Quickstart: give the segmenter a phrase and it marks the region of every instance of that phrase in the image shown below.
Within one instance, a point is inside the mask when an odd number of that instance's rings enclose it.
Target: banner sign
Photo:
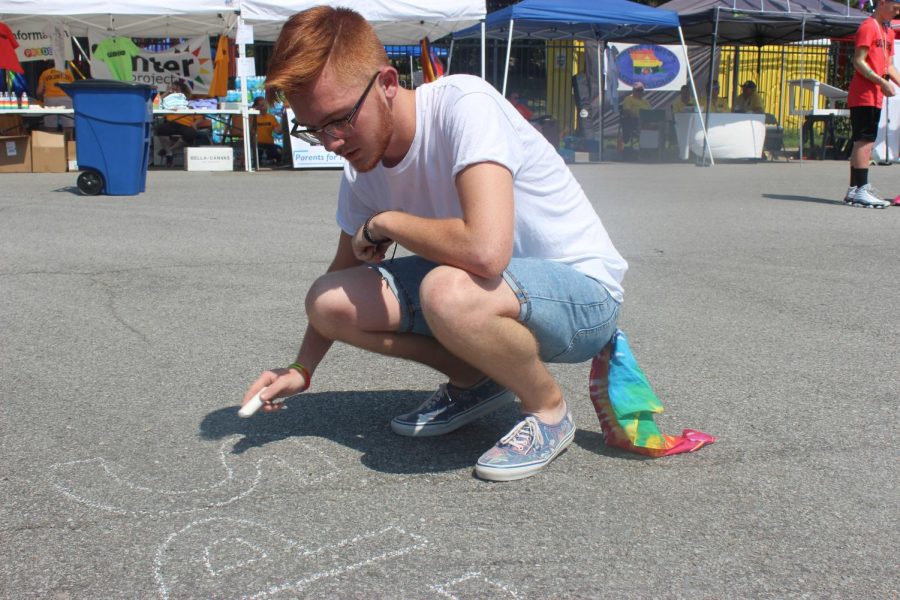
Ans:
[[[327,151],[322,145],[313,146],[293,136],[287,134],[283,138],[288,142],[292,156],[292,161],[293,167],[298,169],[311,168],[343,168],[346,160],[332,152]],[[288,128],[292,126],[294,115],[293,111],[289,108],[285,106],[285,111],[287,115]]]
[[[686,59],[680,45],[630,44],[610,44],[614,48],[615,66],[618,76],[618,90],[630,90],[636,82],[641,82],[647,91],[678,91],[687,81]]]
[[[62,53],[61,61],[72,60],[74,56],[71,42],[67,32],[64,27],[57,27],[53,21],[36,20],[20,21],[12,32],[19,45],[16,49],[16,54],[19,62],[55,60],[61,49]]]
[[[126,37],[107,37],[103,33],[91,31],[89,37],[91,57],[90,63],[92,76],[97,79],[114,79],[149,84],[163,92],[173,81],[182,80],[190,84],[194,93],[202,95],[208,93],[213,74],[214,63],[211,59],[209,38],[205,36],[194,38],[163,51],[156,52],[138,48]]]

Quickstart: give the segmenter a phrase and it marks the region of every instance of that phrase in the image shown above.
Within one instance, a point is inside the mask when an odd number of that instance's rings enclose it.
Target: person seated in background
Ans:
[[[210,138],[208,133],[211,128],[211,121],[202,115],[194,114],[179,115],[171,114],[165,116],[165,120],[156,126],[155,133],[159,138],[162,147],[158,150],[159,156],[165,157],[166,166],[172,166],[174,152],[188,146],[210,145]],[[169,110],[187,109],[187,99],[191,96],[190,87],[182,81],[174,81],[163,95],[161,102],[161,108]]]
[[[632,88],[631,94],[623,99],[622,103],[621,122],[623,141],[625,145],[632,145],[638,137],[640,129],[640,110],[649,110],[652,108],[649,102],[644,96],[645,88],[643,82],[635,82]]]
[[[252,124],[255,120],[255,129],[257,144],[261,159],[279,163],[282,157],[282,148],[275,144],[273,133],[282,133],[281,125],[276,117],[268,113],[267,103],[264,97],[256,97],[250,107],[260,112],[251,120]],[[232,121],[231,128],[231,134],[233,138],[243,138],[243,121],[241,116],[235,116]]]
[[[671,106],[672,113],[690,112],[694,110],[694,104],[691,92],[691,87],[686,84],[681,87],[679,96],[674,101]]]
[[[517,92],[513,92],[508,95],[508,100],[525,119],[531,121],[534,116],[532,112],[524,102],[522,102],[520,94]]]
[[[720,96],[720,86],[717,80],[712,83],[712,99],[709,103],[709,112],[730,112],[727,98]],[[700,99],[700,106],[702,110],[706,111],[707,100],[705,97]]]
[[[748,79],[741,87],[741,93],[735,101],[733,112],[738,113],[756,113],[761,114],[765,113],[764,104],[762,98],[757,92],[757,84],[753,81]]]
[[[45,107],[55,106],[68,108],[72,108],[72,100],[63,90],[58,87],[58,83],[73,83],[74,77],[68,69],[64,71],[51,67],[44,70],[39,77],[36,92],[37,99]],[[73,123],[70,117],[59,115],[49,115],[44,117],[43,123],[45,128],[51,131],[66,130],[71,130]]]

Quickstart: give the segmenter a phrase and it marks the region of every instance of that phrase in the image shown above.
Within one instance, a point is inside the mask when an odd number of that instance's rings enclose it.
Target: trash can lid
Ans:
[[[145,90],[155,89],[155,87],[148,84],[135,82],[114,80],[110,79],[82,79],[67,83],[60,83],[56,85],[62,89],[71,88],[75,89],[108,88],[131,89],[147,89]]]

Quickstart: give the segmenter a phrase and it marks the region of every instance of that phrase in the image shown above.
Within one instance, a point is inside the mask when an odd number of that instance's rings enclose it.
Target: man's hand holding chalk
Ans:
[[[301,363],[294,363],[285,369],[273,369],[262,374],[246,393],[237,415],[243,418],[248,418],[261,409],[266,413],[278,412],[284,407],[283,398],[308,390],[311,380],[311,374]]]

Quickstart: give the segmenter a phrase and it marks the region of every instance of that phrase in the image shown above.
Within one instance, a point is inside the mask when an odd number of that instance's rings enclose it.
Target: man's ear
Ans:
[[[386,98],[393,99],[397,95],[399,87],[399,76],[397,70],[391,66],[383,69],[379,77],[377,84],[383,87]]]

